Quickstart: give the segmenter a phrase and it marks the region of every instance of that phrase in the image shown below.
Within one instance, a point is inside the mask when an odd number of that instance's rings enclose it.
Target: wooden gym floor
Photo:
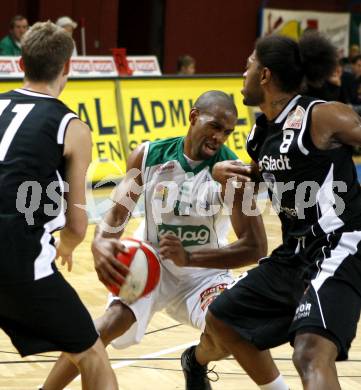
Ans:
[[[184,389],[183,375],[180,367],[179,358],[183,350],[191,344],[197,342],[199,337],[199,331],[175,321],[160,311],[152,320],[146,335],[140,344],[124,350],[116,350],[112,347],[108,346],[108,353],[119,383],[120,389],[127,390],[165,390]],[[22,359],[13,347],[6,335],[0,329],[0,390],[34,390],[41,384],[53,365],[58,353],[46,353]],[[75,263],[72,273],[63,272],[77,291],[94,318],[102,314],[106,300],[106,290],[97,279],[90,250],[90,244],[95,226],[90,224],[86,239],[75,252]],[[214,390],[258,389],[233,359],[229,359],[215,363],[215,371],[219,373],[220,380],[212,384]],[[347,390],[361,389],[361,335],[360,330],[351,348],[350,361],[337,364],[342,389]],[[272,350],[272,354],[291,389],[296,390],[302,389],[300,381],[291,360],[292,349],[288,344]],[[278,218],[266,210],[264,218],[268,235],[270,251],[280,242],[280,232]],[[131,221],[128,227],[127,234],[131,234],[139,223],[140,217]],[[68,390],[78,390],[82,388],[78,379],[67,387]],[[237,275],[243,271],[239,269],[233,272]],[[26,304],[26,296],[23,303]]]

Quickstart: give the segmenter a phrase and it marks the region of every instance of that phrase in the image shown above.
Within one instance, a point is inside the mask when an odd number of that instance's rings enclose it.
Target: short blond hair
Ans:
[[[41,81],[50,82],[55,80],[59,75],[64,65],[70,58],[72,54],[74,46],[73,40],[69,34],[60,27],[49,21],[35,23],[24,35],[21,42],[22,57],[25,65],[25,77],[31,81]]]

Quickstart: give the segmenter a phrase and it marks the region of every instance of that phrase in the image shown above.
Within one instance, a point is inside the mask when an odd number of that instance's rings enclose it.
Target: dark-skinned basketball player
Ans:
[[[300,375],[305,390],[340,390],[335,361],[347,359],[349,348],[355,335],[360,313],[361,293],[361,192],[352,158],[352,145],[361,146],[361,118],[348,106],[334,102],[325,102],[297,94],[304,79],[316,82],[328,76],[335,63],[335,50],[327,39],[315,33],[306,35],[297,43],[287,37],[269,36],[260,39],[248,60],[243,93],[245,104],[260,107],[263,113],[248,136],[247,149],[253,161],[252,168],[233,162],[218,163],[213,170],[213,177],[222,183],[235,175],[240,182],[262,181],[267,184],[270,196],[282,223],[282,244],[255,268],[247,273],[235,286],[224,293],[209,307],[205,333],[194,353],[185,352],[183,359],[189,377],[196,375],[199,366],[205,367],[211,361],[231,353],[261,389],[274,390],[288,389],[269,353],[269,349],[289,341],[294,345],[293,361]]]
[[[118,186],[114,204],[97,228],[92,246],[98,278],[105,284],[118,284],[119,275],[115,253],[123,249],[119,239],[141,193],[144,193],[145,221],[140,238],[147,240],[160,251],[164,258],[161,262],[162,272],[160,283],[154,291],[130,305],[112,296],[107,311],[95,322],[104,344],[110,343],[117,348],[123,348],[141,341],[153,314],[164,309],[174,319],[202,330],[208,306],[233,280],[227,269],[253,263],[266,254],[266,238],[261,216],[249,216],[242,212],[241,202],[231,203],[231,223],[239,240],[225,246],[225,239],[228,233],[227,220],[222,214],[226,194],[222,200],[220,186],[212,179],[211,170],[216,162],[238,158],[224,144],[236,125],[237,119],[237,110],[231,97],[222,91],[209,91],[202,94],[196,101],[189,114],[189,130],[186,136],[166,139],[143,144],[131,153],[127,163],[127,175]],[[52,370],[44,385],[44,390],[61,389],[77,375],[77,368],[62,356]],[[241,197],[242,193],[236,192],[235,197]],[[200,379],[204,383],[204,375]]]

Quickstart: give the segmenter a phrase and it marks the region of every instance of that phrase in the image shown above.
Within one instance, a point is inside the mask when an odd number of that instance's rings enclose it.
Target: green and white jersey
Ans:
[[[236,155],[228,148],[224,146],[210,159],[200,162],[193,170],[185,158],[183,147],[184,137],[177,137],[148,143],[145,148],[142,166],[142,174],[144,186],[145,221],[144,238],[149,241],[155,246],[159,246],[159,237],[166,233],[171,233],[177,236],[181,241],[186,250],[193,251],[202,248],[218,248],[227,244],[227,235],[229,228],[229,217],[222,216],[222,202],[220,194],[221,186],[212,179],[211,171],[214,164],[224,160],[237,159]],[[197,277],[201,275],[220,273],[219,269],[210,269],[190,267],[178,267],[170,260],[164,260],[163,265],[177,277]]]

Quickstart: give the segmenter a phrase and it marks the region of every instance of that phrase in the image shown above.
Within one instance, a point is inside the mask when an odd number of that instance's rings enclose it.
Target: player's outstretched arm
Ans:
[[[121,285],[129,270],[116,259],[116,253],[128,250],[120,243],[119,239],[126,225],[130,218],[138,200],[142,192],[142,180],[141,169],[144,152],[144,145],[141,145],[131,153],[127,161],[127,171],[125,176],[121,182],[117,187],[113,196],[113,205],[96,228],[94,238],[92,244],[92,251],[96,270],[100,281],[106,285]]]
[[[75,248],[84,238],[86,233],[88,220],[85,209],[76,205],[86,205],[85,197],[86,173],[91,160],[91,150],[92,148],[90,130],[88,126],[78,119],[73,119],[68,126],[64,142],[65,174],[65,180],[69,186],[69,191],[64,193],[64,197],[66,201],[66,209],[65,213],[66,219],[66,223],[64,227],[60,232],[60,239],[57,243],[57,248],[58,256],[62,256],[63,262],[68,262],[68,268],[70,271],[72,264],[72,253]]]

